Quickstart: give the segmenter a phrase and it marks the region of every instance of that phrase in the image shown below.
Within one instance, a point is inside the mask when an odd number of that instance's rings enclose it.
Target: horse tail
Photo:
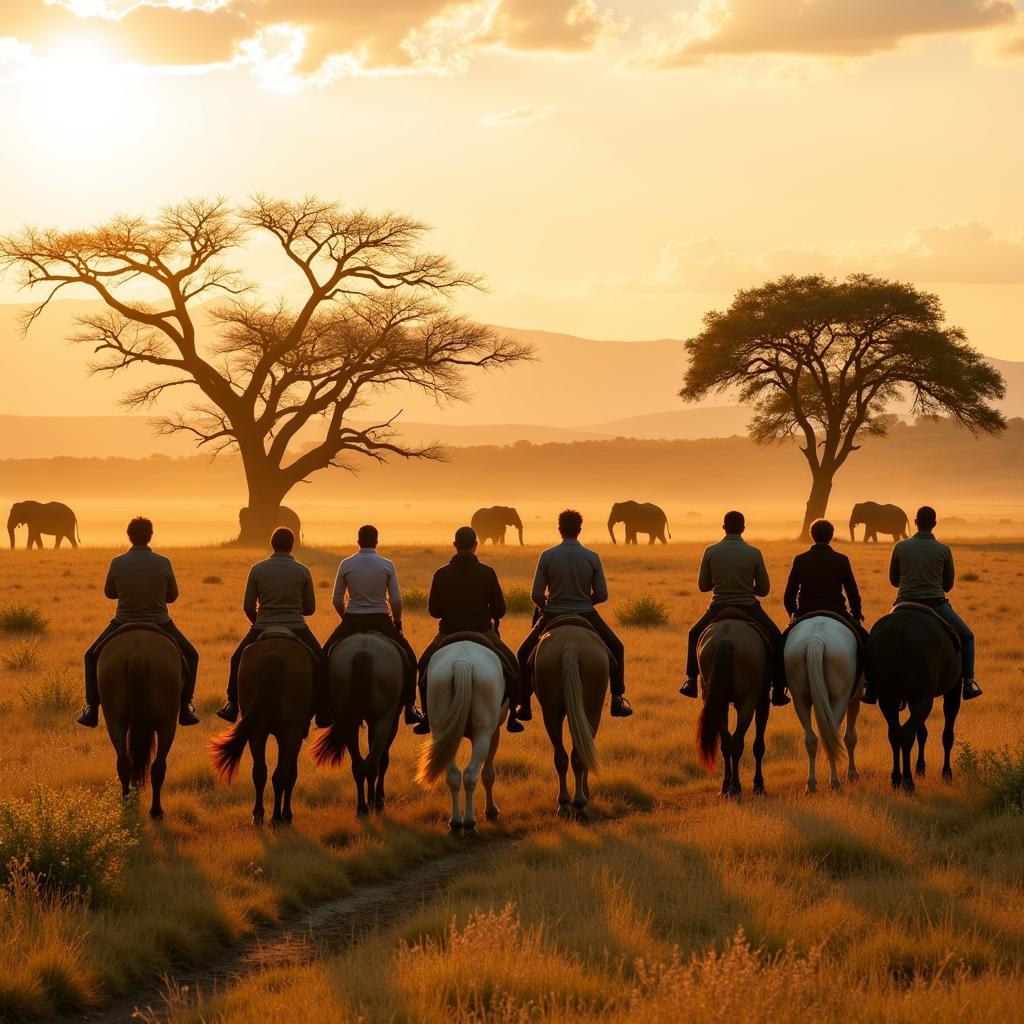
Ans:
[[[127,656],[126,667],[128,722],[127,747],[130,783],[139,788],[143,787],[148,779],[155,746],[156,734],[150,704],[148,686],[148,662],[144,654],[136,651]]]
[[[582,681],[578,653],[575,647],[568,646],[563,653],[561,660],[561,680],[570,733],[574,750],[586,770],[597,773],[598,769],[597,753],[594,734],[584,708]]]
[[[825,644],[820,636],[811,636],[807,642],[805,654],[811,700],[821,737],[829,754],[835,758],[842,757],[843,749],[837,725],[833,717],[824,668]]]
[[[700,763],[710,771],[715,767],[717,746],[719,742],[722,718],[728,713],[729,697],[729,685],[733,677],[734,649],[731,641],[722,639],[716,644],[710,680],[697,725],[697,752]]]
[[[472,703],[473,685],[473,667],[469,659],[459,658],[453,664],[453,695],[447,718],[432,735],[432,741],[421,755],[418,767],[417,780],[422,786],[432,786],[455,758],[461,741],[464,736]]]
[[[261,705],[266,682],[279,685],[283,677],[283,663],[276,654],[269,654],[265,659],[263,672],[256,679],[251,707],[241,720],[209,743],[209,751],[213,767],[219,778],[228,783],[233,781],[246,746],[258,728],[265,723]]]
[[[345,731],[342,727],[343,722],[337,719],[348,716],[336,716],[335,722],[317,738],[312,749],[315,764],[320,768],[326,765],[337,766],[342,763],[346,749]],[[350,678],[351,692],[366,694],[370,692],[373,681],[373,659],[368,651],[357,651],[351,661]],[[346,727],[352,723],[345,722]]]

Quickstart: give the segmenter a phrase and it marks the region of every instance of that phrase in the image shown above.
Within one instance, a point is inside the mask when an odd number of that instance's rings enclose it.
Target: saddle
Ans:
[[[310,658],[313,663],[314,672],[318,671],[319,667],[312,651],[309,647],[298,638],[292,630],[285,626],[268,626],[262,630],[254,642],[273,639],[282,639],[289,640],[300,645]]]
[[[892,609],[887,615],[895,614],[901,611],[916,611],[925,613],[935,618],[945,629],[953,641],[957,652],[961,653],[961,639],[955,628],[944,619],[931,607],[925,604],[909,601],[904,601],[894,605]]]
[[[572,613],[564,613],[553,618],[545,625],[544,632],[547,633],[565,626],[575,626],[583,628],[597,634],[596,628],[585,617]],[[617,660],[611,650],[605,644],[609,660],[609,667],[617,667]],[[530,654],[529,661],[531,671],[535,660],[536,652],[539,647],[539,643]]]
[[[794,626],[804,621],[819,617],[826,617],[841,622],[851,633],[855,639],[857,653],[856,672],[859,679],[864,670],[866,655],[866,647],[860,634],[855,627],[852,620],[838,613],[823,609],[819,609],[795,617],[783,633],[783,646]]]
[[[775,641],[758,622],[749,616],[741,607],[729,606],[720,610],[701,635],[701,639],[712,626],[718,623],[726,621],[739,621],[747,623],[755,629],[764,642],[769,657],[773,656],[775,649]]]
[[[109,641],[128,632],[137,631],[144,631],[157,633],[177,650],[182,660],[183,673],[185,669],[184,656],[174,638],[162,630],[158,625],[150,623],[124,623],[103,639],[95,649],[95,653],[97,657]]]
[[[492,644],[483,633],[471,631],[461,631],[444,636],[434,649],[431,656],[452,643],[466,641],[477,643],[497,655],[502,666],[507,685],[513,685],[517,683],[519,678],[519,665],[508,658],[506,654]],[[421,670],[425,670],[426,666],[421,664]]]
[[[397,651],[406,670],[416,673],[416,665],[411,663],[407,651],[395,639],[378,630],[366,629],[353,632],[329,645],[324,651],[325,660],[328,664],[334,649],[346,640],[354,636],[372,634],[377,636],[386,641]]]

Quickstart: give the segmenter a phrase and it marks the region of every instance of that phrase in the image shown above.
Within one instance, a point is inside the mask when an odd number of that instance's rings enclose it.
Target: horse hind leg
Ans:
[[[463,831],[466,836],[477,836],[475,805],[475,794],[483,765],[486,761],[490,750],[492,734],[488,733],[483,735],[475,736],[472,741],[472,751],[470,760],[463,772],[463,786],[465,794],[465,812],[463,818]]]
[[[301,746],[301,739],[294,739],[287,744],[285,755],[279,760],[283,768],[283,783],[282,822],[288,826],[293,822],[293,815],[291,802],[298,775],[298,759]]]
[[[565,747],[563,739],[563,721],[560,717],[557,723],[545,719],[545,726],[553,747],[553,760],[559,783],[558,804],[558,816],[564,818],[571,818],[570,806],[571,800],[567,782],[567,777],[570,761],[569,754]]]
[[[753,794],[758,795],[765,795],[765,788],[763,774],[763,760],[766,748],[765,736],[770,707],[770,702],[762,700],[758,705],[755,712],[755,738],[753,746],[753,750],[755,761],[755,772],[753,780]]]
[[[462,773],[454,760],[449,765],[446,772],[446,781],[451,797],[451,813],[449,825],[451,833],[461,836],[463,827],[463,820],[460,803],[460,799],[462,783]]]
[[[164,816],[161,800],[162,788],[166,777],[167,757],[173,735],[161,729],[157,736],[157,750],[150,771],[150,778],[152,794],[150,817],[155,820],[162,820]]]
[[[811,716],[811,709],[804,694],[797,695],[793,694],[794,706],[799,720],[804,732],[804,739],[808,760],[808,773],[805,791],[807,795],[813,795],[817,789],[816,760],[819,744],[818,738],[814,731]]]
[[[918,777],[925,777],[926,771],[925,748],[928,736],[928,731],[926,723],[922,722],[918,729],[917,735],[918,753],[915,768],[915,775]]]
[[[500,811],[494,800],[493,790],[496,777],[495,760],[500,740],[501,731],[500,723],[492,737],[490,748],[481,771],[481,779],[483,783],[485,795],[485,816],[488,821],[493,821],[499,819]]]
[[[122,800],[127,801],[130,790],[130,762],[127,749],[127,735],[125,730],[115,736],[111,734],[116,756],[116,771],[121,787]]]
[[[574,747],[571,752],[571,764],[574,776],[575,794],[572,804],[574,818],[579,821],[587,821],[589,817],[587,806],[588,802],[587,785],[587,772]]]
[[[277,763],[271,777],[274,800],[274,804],[271,821],[272,826],[280,826],[286,824],[284,817],[284,798],[288,780],[289,770],[286,762],[287,758],[287,752],[285,744],[279,738]]]
[[[844,735],[844,743],[847,751],[848,759],[847,779],[851,782],[858,782],[859,774],[855,761],[855,751],[857,740],[856,724],[860,709],[860,702],[857,698],[849,704],[847,712],[846,727]]]
[[[248,743],[253,761],[252,777],[255,793],[255,797],[252,812],[252,823],[254,827],[262,827],[265,817],[264,796],[268,773],[266,758],[266,752],[267,736],[253,736]]]
[[[958,684],[953,690],[945,696],[943,704],[944,724],[942,739],[944,758],[942,773],[943,780],[948,783],[952,783],[953,775],[951,765],[951,753],[955,739],[955,722],[959,712],[961,703],[961,689]]]

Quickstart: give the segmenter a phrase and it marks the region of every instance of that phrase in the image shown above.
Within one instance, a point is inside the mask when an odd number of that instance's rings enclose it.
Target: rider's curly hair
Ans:
[[[560,534],[564,537],[573,538],[578,537],[581,531],[583,523],[583,517],[578,511],[571,509],[566,509],[559,514],[558,519],[558,527]]]

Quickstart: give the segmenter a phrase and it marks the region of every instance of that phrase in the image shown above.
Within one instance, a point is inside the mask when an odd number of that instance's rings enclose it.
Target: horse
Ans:
[[[426,787],[432,787],[444,772],[452,801],[450,829],[454,835],[477,836],[474,798],[478,779],[483,778],[487,821],[497,820],[500,812],[493,799],[494,763],[500,739],[500,727],[507,715],[508,703],[504,698],[505,684],[504,672],[498,655],[486,645],[462,639],[442,647],[431,658],[427,667],[427,688],[432,740],[422,748],[416,780]],[[460,771],[455,761],[462,738],[470,739],[472,749],[471,758],[464,771]],[[460,792],[465,791],[465,810],[460,810]]]
[[[797,716],[803,728],[809,764],[806,792],[811,795],[817,790],[816,759],[819,744],[811,720],[812,707],[829,761],[831,789],[838,791],[842,788],[836,764],[843,750],[838,727],[846,715],[845,745],[848,762],[847,779],[853,783],[859,778],[854,756],[857,740],[856,723],[860,707],[860,694],[857,667],[857,640],[849,627],[829,615],[811,615],[793,625],[786,639],[784,654],[787,680]]]
[[[924,775],[924,744],[927,737],[926,721],[938,696],[943,698],[944,726],[942,737],[944,751],[943,780],[952,781],[951,752],[954,741],[954,729],[962,698],[960,653],[952,632],[929,607],[904,603],[876,621],[870,633],[867,651],[867,674],[878,695],[879,706],[888,726],[888,735],[893,757],[891,785],[911,793],[915,787],[910,765],[911,750],[915,739],[920,743],[916,774]],[[906,701],[909,711],[907,722],[900,723],[900,703]]]
[[[151,818],[163,819],[161,793],[166,774],[166,761],[176,733],[183,681],[182,654],[173,640],[156,627],[139,626],[125,628],[111,635],[100,651],[97,663],[98,687],[107,730],[116,754],[116,768],[124,800],[128,797],[131,785],[141,790],[149,779],[152,789]]]
[[[265,634],[245,649],[240,663],[238,680],[241,720],[209,743],[214,768],[221,780],[230,783],[236,774],[243,752],[248,744],[253,760],[252,780],[256,791],[251,823],[258,828],[264,823],[264,793],[267,777],[266,747],[269,736],[274,736],[278,746],[278,761],[272,779],[274,795],[273,825],[286,825],[292,822],[291,798],[298,774],[297,761],[302,742],[308,732],[316,667],[311,653],[300,641],[281,635]]]
[[[712,622],[701,636],[697,647],[704,703],[697,722],[697,758],[709,771],[714,768],[716,746],[720,742],[724,763],[721,797],[740,796],[739,764],[743,751],[744,739],[752,718],[755,722],[753,793],[761,795],[765,792],[762,767],[765,744],[764,738],[770,707],[770,689],[767,683],[767,659],[766,640],[753,623],[740,619],[726,619]],[[736,726],[729,732],[729,705],[736,707]]]
[[[554,763],[559,781],[558,811],[559,817],[585,821],[588,817],[587,806],[590,796],[589,773],[599,771],[595,740],[609,683],[609,655],[606,647],[594,630],[587,625],[564,624],[547,631],[541,638],[534,654],[534,673],[536,694],[542,710],[546,730],[554,751]],[[567,779],[570,758],[563,741],[563,724],[567,717],[572,745],[571,762],[574,776],[575,792],[571,807]]]
[[[316,765],[339,765],[348,749],[357,795],[357,816],[366,816],[370,810],[383,811],[385,803],[384,781],[389,762],[389,751],[397,732],[402,708],[403,656],[394,642],[378,632],[350,636],[333,646],[329,656],[328,671],[330,696],[334,724],[319,736],[313,748]],[[365,758],[360,754],[359,733],[364,722],[367,728],[368,750]]]

